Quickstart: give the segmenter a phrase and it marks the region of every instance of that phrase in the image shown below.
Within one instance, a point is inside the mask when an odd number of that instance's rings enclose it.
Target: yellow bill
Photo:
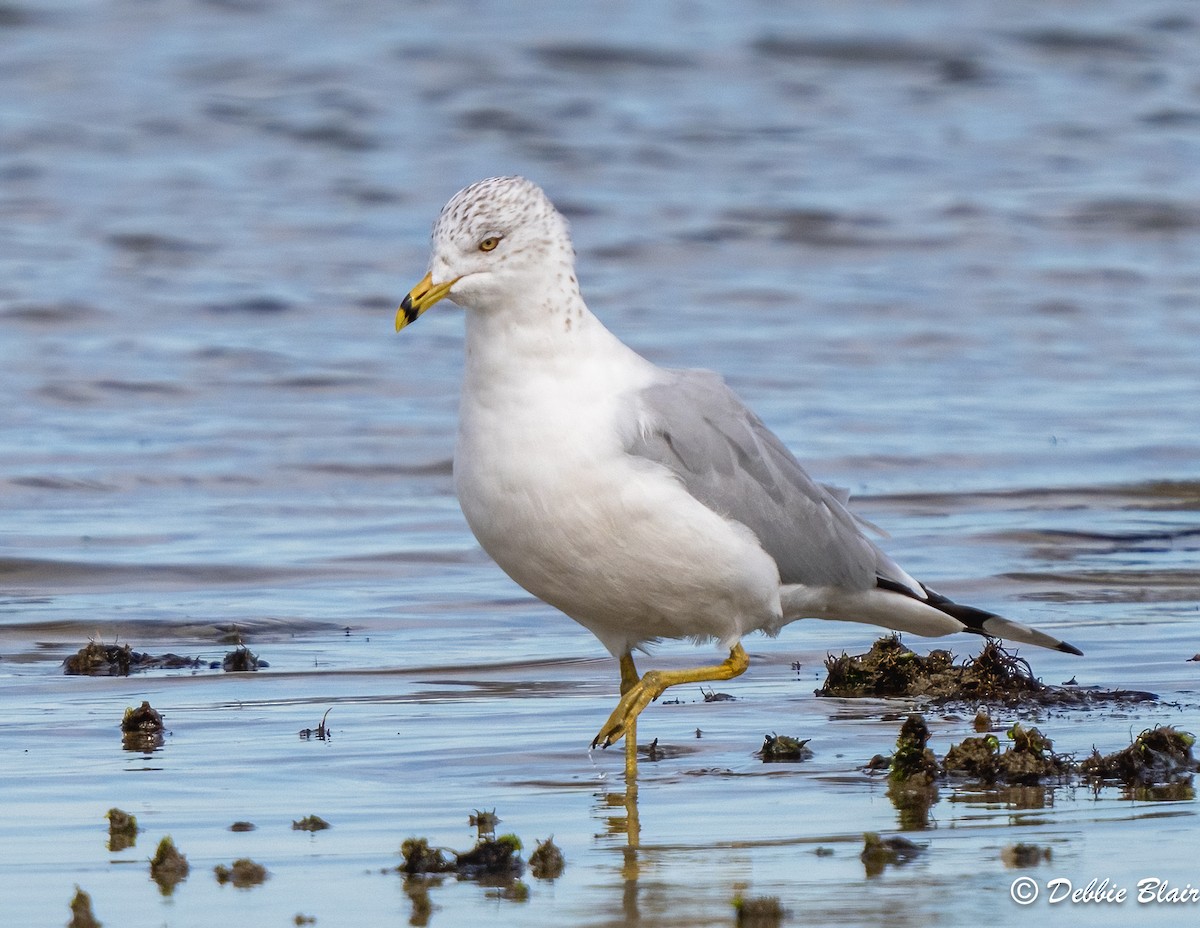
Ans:
[[[430,307],[447,296],[458,278],[453,279],[437,285],[432,284],[432,273],[427,273],[423,279],[405,296],[397,312],[395,320],[395,329],[397,333],[407,325],[413,322]]]

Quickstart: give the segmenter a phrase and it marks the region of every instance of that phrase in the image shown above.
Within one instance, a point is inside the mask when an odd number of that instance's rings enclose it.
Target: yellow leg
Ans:
[[[621,657],[619,662],[620,666],[621,680],[620,692],[623,696],[633,687],[639,682],[640,678],[631,655],[627,653]]]
[[[631,790],[636,798],[637,753],[636,718],[626,727],[625,779],[627,791]],[[627,653],[620,658],[620,666],[621,680],[620,691],[623,696],[640,683],[640,678],[631,654]]]
[[[660,671],[650,670],[626,689],[627,671],[636,677],[631,658],[627,655],[621,659],[622,675],[622,698],[593,742],[593,747],[599,745],[606,747],[634,732],[637,717],[645,707],[658,698],[667,688],[685,683],[717,681],[730,679],[743,673],[749,665],[749,657],[740,643],[731,648],[729,657],[719,665],[682,670]],[[627,757],[627,775],[630,767]]]
[[[636,718],[627,724],[625,734],[626,739],[625,748],[625,780],[627,792],[636,798],[637,788],[637,749]]]

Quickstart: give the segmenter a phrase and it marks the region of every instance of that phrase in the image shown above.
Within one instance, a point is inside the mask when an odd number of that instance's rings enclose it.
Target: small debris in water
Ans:
[[[757,753],[765,763],[770,762],[797,762],[811,758],[814,752],[806,746],[811,739],[799,739],[789,736],[780,736],[774,733],[766,735],[762,748]]]
[[[214,872],[217,882],[222,885],[231,883],[237,888],[249,888],[263,883],[270,875],[265,867],[248,858],[241,858],[233,861],[230,867],[220,864],[214,866]]]
[[[299,912],[293,919],[293,923],[298,926],[309,925],[315,924],[317,920],[315,916],[309,916]]]
[[[864,834],[864,848],[860,856],[864,864],[867,877],[873,877],[881,874],[887,865],[903,865],[925,851],[924,847],[900,836],[883,838],[877,833],[869,832]]]
[[[114,807],[105,814],[109,824],[108,849],[112,852],[119,852],[134,846],[139,829],[137,823],[136,816]]]
[[[1044,861],[1049,862],[1052,858],[1052,853],[1050,847],[1043,847],[1036,844],[1018,843],[1002,848],[1001,858],[1006,867],[1013,868],[1021,868],[1034,867]]]
[[[735,697],[730,694],[717,692],[714,690],[705,690],[702,686],[700,690],[705,703],[731,701],[735,701]]]
[[[1191,781],[1192,774],[1199,768],[1192,752],[1196,736],[1178,730],[1171,726],[1160,726],[1141,732],[1128,747],[1112,754],[1102,756],[1097,749],[1080,764],[1079,772],[1084,776],[1102,780],[1117,780],[1128,786],[1148,786]]]
[[[224,657],[222,663],[222,669],[226,672],[250,672],[257,671],[260,666],[267,667],[267,663],[262,661],[244,645],[240,645],[236,649],[227,653]]]
[[[331,827],[330,823],[318,816],[314,815],[310,815],[297,821],[292,821],[292,829],[311,832],[314,832],[327,829]]]
[[[740,928],[776,928],[781,925],[786,913],[778,897],[769,896],[752,897],[748,898],[738,895],[731,901],[736,911],[736,925]]]
[[[256,830],[256,826],[252,823],[247,821],[237,821],[230,825],[228,830],[232,832],[248,832]]]
[[[494,837],[497,824],[501,821],[496,814],[495,809],[489,812],[476,809],[469,817],[468,825],[476,828],[478,840]]]
[[[190,870],[186,856],[180,853],[169,836],[165,836],[160,842],[154,856],[150,862],[150,874],[164,896],[170,896],[176,885],[186,879]]]
[[[71,919],[67,924],[67,928],[101,928],[102,923],[97,920],[92,911],[91,899],[89,894],[76,885],[75,894],[70,903]]]
[[[539,841],[537,847],[530,855],[529,864],[531,874],[537,879],[554,880],[562,874],[565,866],[565,861],[561,850],[554,842],[552,836],[543,842]]]
[[[893,755],[874,754],[866,764],[864,769],[871,772],[890,769],[893,759]]]
[[[332,709],[331,707],[325,711],[320,723],[316,729],[307,728],[300,730],[299,735],[302,740],[309,740],[314,738],[323,741],[331,739],[331,730],[327,727],[326,722],[328,716]]]

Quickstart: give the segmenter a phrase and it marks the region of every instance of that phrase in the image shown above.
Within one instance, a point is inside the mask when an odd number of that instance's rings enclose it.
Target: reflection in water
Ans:
[[[601,814],[605,817],[606,835],[624,838],[623,859],[621,870],[622,896],[621,910],[624,925],[635,925],[640,922],[639,895],[640,860],[640,821],[638,805],[638,787],[636,770],[637,742],[635,721],[626,732],[625,787],[624,792],[600,794]],[[623,810],[617,814],[610,814],[613,809]]]

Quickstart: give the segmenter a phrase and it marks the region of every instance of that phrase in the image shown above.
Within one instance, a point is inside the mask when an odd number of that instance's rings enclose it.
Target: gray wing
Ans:
[[[643,389],[636,396],[641,427],[628,443],[627,452],[668,467],[695,498],[721,515],[746,525],[777,563],[782,583],[860,589],[873,588],[881,576],[907,587],[921,588],[862,533],[856,519],[832,492],[814,481],[777,437],[748,409],[718,375],[705,371],[669,371],[666,380]]]

